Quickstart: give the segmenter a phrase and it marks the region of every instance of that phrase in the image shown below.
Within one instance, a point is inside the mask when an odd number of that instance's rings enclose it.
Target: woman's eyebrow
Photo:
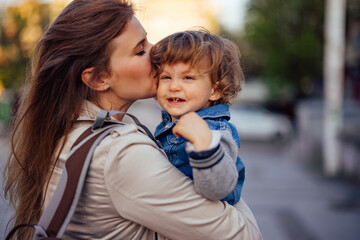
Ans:
[[[136,52],[139,47],[139,46],[144,45],[144,43],[146,39],[145,37],[144,39],[143,39],[137,43],[137,44],[133,49],[134,52]]]

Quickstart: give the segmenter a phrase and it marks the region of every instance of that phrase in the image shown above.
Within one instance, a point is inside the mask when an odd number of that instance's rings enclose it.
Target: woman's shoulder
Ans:
[[[125,148],[133,148],[136,146],[137,149],[147,146],[158,148],[155,142],[147,135],[142,130],[142,129],[135,124],[131,123],[120,123],[118,124],[114,124],[113,128],[109,135],[102,139],[98,146],[97,145],[97,150],[101,150],[117,152],[121,151]],[[75,126],[67,138],[66,143],[62,151],[62,152],[67,154],[74,143],[79,136],[85,131],[92,126],[92,123],[86,121],[82,121],[75,125]]]
[[[114,151],[119,151],[126,147],[135,147],[135,144],[137,149],[141,148],[141,146],[151,146],[159,149],[156,143],[139,127],[135,124],[129,123],[124,124],[119,124],[115,126],[113,130],[108,137],[107,137],[102,141],[101,145],[116,146]]]
[[[98,176],[93,179],[103,179],[106,183],[108,185],[115,181],[116,182],[122,179],[118,177],[118,174],[125,175],[134,171],[138,165],[142,165],[144,161],[148,160],[149,158],[154,160],[151,162],[156,162],[161,159],[166,159],[163,152],[150,137],[140,131],[137,125],[133,124],[120,124],[115,126],[109,135],[102,139],[98,146],[97,146],[93,155],[92,162],[90,168],[90,176]]]

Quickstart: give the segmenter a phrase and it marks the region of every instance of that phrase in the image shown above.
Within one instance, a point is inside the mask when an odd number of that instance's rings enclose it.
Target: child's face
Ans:
[[[196,68],[190,68],[190,63],[180,63],[182,62],[170,65],[166,64],[164,67],[163,71],[159,76],[159,83],[157,93],[157,99],[162,108],[172,116],[172,122],[178,119],[183,115],[190,112],[195,111],[209,107],[210,103],[209,100],[214,101],[220,98],[220,96],[213,86],[210,78],[209,73],[203,73],[206,68],[202,67],[201,64]]]

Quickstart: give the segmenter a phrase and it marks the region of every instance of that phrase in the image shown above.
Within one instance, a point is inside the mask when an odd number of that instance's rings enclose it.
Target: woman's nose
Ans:
[[[153,44],[149,42],[146,44],[146,49],[144,49],[148,52],[150,52],[150,51],[154,44]]]

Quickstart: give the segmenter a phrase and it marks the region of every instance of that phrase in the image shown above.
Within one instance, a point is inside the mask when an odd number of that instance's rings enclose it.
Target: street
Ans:
[[[300,154],[296,148],[296,141],[286,143],[276,143],[242,142],[241,155],[246,167],[246,177],[243,196],[253,210],[264,238],[271,240],[290,240],[305,239],[318,240],[357,239],[360,234],[359,226],[360,222],[360,190],[359,185],[349,183],[339,179],[327,179],[318,172],[312,170],[304,163],[296,163],[296,155]]]

